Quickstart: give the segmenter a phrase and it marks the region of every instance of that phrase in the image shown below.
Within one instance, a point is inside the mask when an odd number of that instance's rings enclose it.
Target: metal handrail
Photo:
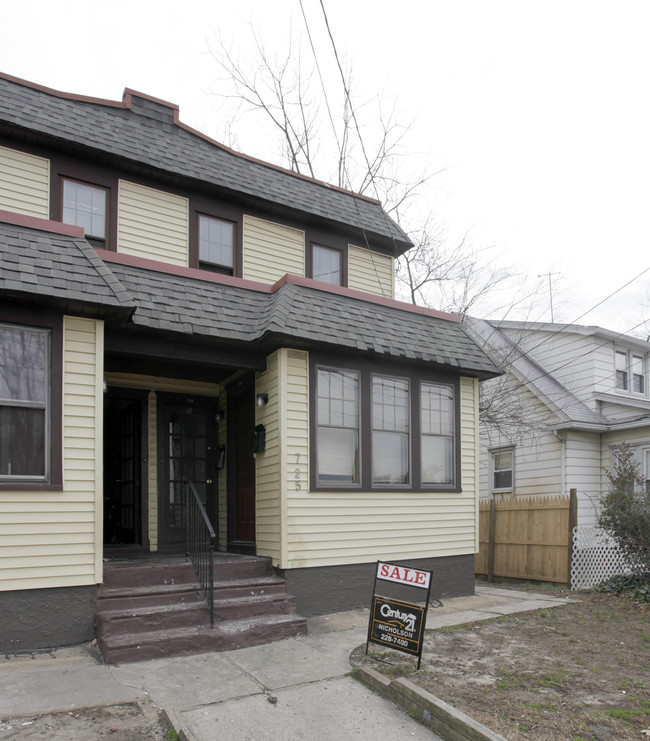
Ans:
[[[208,605],[210,616],[210,626],[214,625],[214,552],[216,545],[216,535],[193,481],[185,481],[188,488],[185,499],[186,503],[186,556],[191,559],[200,587]]]

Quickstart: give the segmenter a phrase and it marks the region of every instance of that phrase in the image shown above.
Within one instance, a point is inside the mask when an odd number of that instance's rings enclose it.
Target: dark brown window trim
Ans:
[[[316,388],[316,372],[318,367],[358,371],[360,375],[360,398],[361,412],[360,429],[361,485],[325,486],[317,482],[317,454],[315,442],[310,445],[310,487],[311,491],[336,492],[356,491],[361,492],[396,492],[411,493],[415,492],[458,493],[462,492],[461,477],[460,421],[460,380],[457,376],[416,366],[369,358],[340,357],[317,353],[310,353],[309,383],[309,413],[310,439],[314,442],[317,438],[316,411],[317,407]],[[402,485],[372,485],[372,416],[372,375],[381,375],[409,379],[411,420],[410,435],[410,451],[411,483]],[[454,392],[455,423],[454,438],[454,463],[455,483],[451,485],[430,485],[421,483],[420,386],[421,381],[453,386]]]
[[[305,276],[313,279],[313,250],[314,246],[324,247],[333,250],[338,250],[341,254],[341,287],[347,287],[348,283],[348,250],[349,240],[339,235],[335,235],[330,232],[318,230],[312,228],[307,230],[306,235]]]
[[[50,330],[50,378],[49,423],[49,470],[46,481],[18,481],[14,482],[4,481],[0,482],[0,491],[61,491],[63,486],[62,443],[62,392],[63,372],[62,368],[63,346],[63,320],[61,315],[52,314],[46,311],[15,307],[0,307],[0,322],[5,323],[46,329]]]
[[[243,211],[229,206],[215,198],[194,194],[189,196],[189,267],[200,269],[199,258],[199,216],[205,216],[230,222],[234,224],[234,262],[232,276],[237,277],[242,277],[243,233]],[[211,272],[209,268],[205,268],[206,272]]]
[[[117,250],[118,188],[118,175],[109,172],[107,168],[55,154],[49,154],[51,189],[50,218],[62,222],[63,218],[63,180],[68,180],[103,189],[107,191],[107,206],[106,233],[103,248],[112,251]],[[93,246],[100,247],[99,240],[92,239]]]

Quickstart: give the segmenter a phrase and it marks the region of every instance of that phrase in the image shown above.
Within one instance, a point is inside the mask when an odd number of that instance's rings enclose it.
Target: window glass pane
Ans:
[[[421,391],[422,434],[452,435],[454,430],[454,417],[453,388],[441,385],[422,383]]]
[[[44,404],[46,400],[47,382],[47,357],[48,335],[47,330],[34,330],[5,326],[0,328],[0,401],[20,401]]]
[[[422,484],[450,484],[454,482],[453,449],[453,437],[422,436]]]
[[[632,379],[633,391],[637,393],[645,393],[644,357],[640,356],[632,356]]]
[[[199,261],[230,268],[234,267],[234,223],[223,220],[199,215]]]
[[[339,250],[313,245],[312,250],[312,260],[313,264],[312,275],[313,279],[336,285],[341,285],[341,258],[342,254]]]
[[[513,480],[513,450],[507,450],[492,453],[493,465],[493,488],[497,489],[512,488]]]
[[[405,379],[374,376],[372,390],[373,434],[372,440],[373,470],[372,479],[374,484],[405,484],[409,482],[410,467],[409,432],[410,423],[409,414],[409,382]]]
[[[358,431],[353,429],[347,429],[328,427],[320,427],[318,431],[318,481],[322,483],[343,484],[359,484],[359,468]]]
[[[627,353],[619,351],[616,351],[615,355],[616,369],[616,388],[622,390],[628,390],[628,385],[627,358]]]
[[[373,436],[373,484],[407,484],[409,480],[409,442],[407,434],[374,431]]]
[[[22,407],[0,406],[0,476],[45,476],[45,410]]]
[[[350,484],[358,485],[359,481],[359,377],[357,373],[337,370],[318,369],[317,374],[317,462],[317,478],[320,483],[328,483],[333,485]]]
[[[84,228],[86,235],[105,240],[106,222],[106,198],[107,192],[102,188],[95,187],[72,181],[63,180],[63,222],[76,225]]]

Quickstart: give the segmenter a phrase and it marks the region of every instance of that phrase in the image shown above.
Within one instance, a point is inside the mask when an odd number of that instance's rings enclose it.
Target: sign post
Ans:
[[[373,590],[373,599],[370,614],[366,652],[367,656],[370,641],[406,653],[418,656],[418,669],[420,668],[425,626],[431,587],[431,571],[424,570],[378,561]],[[377,580],[391,582],[406,587],[414,587],[426,590],[426,599],[423,605],[417,604],[382,596],[377,594]]]

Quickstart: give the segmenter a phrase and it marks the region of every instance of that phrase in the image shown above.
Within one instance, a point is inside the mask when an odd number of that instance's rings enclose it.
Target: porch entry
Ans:
[[[214,528],[217,532],[218,501],[217,470],[218,445],[216,416],[218,403],[215,398],[178,394],[158,393],[158,523],[158,549],[165,552],[182,552],[185,547],[185,540],[187,480],[194,484]]]

